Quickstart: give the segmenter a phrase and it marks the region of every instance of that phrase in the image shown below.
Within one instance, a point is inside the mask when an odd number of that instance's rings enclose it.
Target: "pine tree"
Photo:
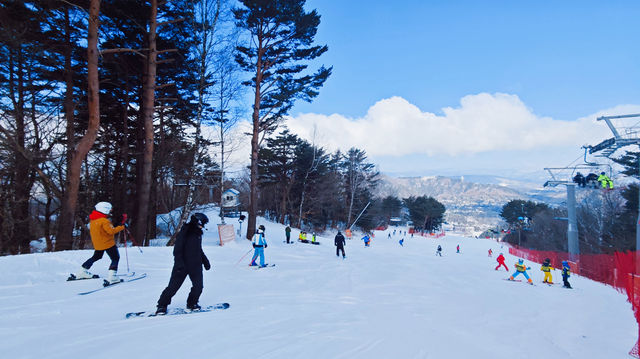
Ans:
[[[251,238],[252,234],[255,230],[257,209],[258,168],[260,136],[266,132],[273,132],[298,98],[309,102],[318,95],[318,91],[331,73],[331,68],[320,67],[318,71],[312,74],[305,74],[307,67],[305,62],[315,59],[327,51],[327,46],[314,46],[313,42],[320,22],[320,17],[315,10],[308,12],[304,10],[305,0],[240,0],[242,6],[233,10],[237,26],[246,31],[250,39],[251,45],[237,47],[238,53],[236,59],[241,68],[252,75],[252,79],[244,83],[253,89],[254,95],[252,117],[252,124],[249,216],[247,224],[247,239]]]

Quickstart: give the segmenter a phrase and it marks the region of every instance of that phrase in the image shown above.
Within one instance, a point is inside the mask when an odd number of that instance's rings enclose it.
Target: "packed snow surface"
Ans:
[[[503,280],[509,276],[503,269],[495,271],[495,257],[502,251],[512,272],[515,259],[499,242],[450,235],[437,239],[405,236],[404,246],[398,245],[402,235],[387,236],[396,227],[376,232],[370,248],[365,248],[360,235],[346,242],[346,260],[336,256],[333,241],[336,232],[327,232],[318,237],[321,245],[284,243],[284,226],[259,219],[257,224],[264,224],[269,245],[265,252],[267,261],[276,267],[257,269],[248,266],[252,249],[249,241],[242,239],[219,247],[216,224],[210,224],[203,238],[204,250],[214,266],[204,273],[204,290],[199,303],[204,306],[221,302],[230,302],[229,310],[173,316],[125,319],[126,312],[154,310],[157,299],[168,282],[173,262],[172,247],[127,248],[121,247],[119,273],[127,272],[127,255],[130,271],[148,274],[147,278],[83,296],[77,293],[100,287],[102,279],[65,282],[93,252],[88,250],[0,257],[0,346],[3,358],[222,358],[278,358],[346,358],[485,358],[489,359],[562,358],[625,358],[637,339],[638,328],[626,297],[609,287],[575,275],[570,280],[574,290],[542,284],[541,265],[527,262],[536,286]],[[184,307],[190,284],[188,278],[169,307]],[[106,255],[90,269],[95,273],[106,277],[109,260]],[[434,255],[438,243],[443,246],[443,257]],[[561,282],[560,271],[554,271],[554,281]],[[293,228],[292,239],[297,237],[299,230]],[[490,247],[494,253],[493,258],[487,257]],[[462,252],[458,254],[455,249],[459,243]]]

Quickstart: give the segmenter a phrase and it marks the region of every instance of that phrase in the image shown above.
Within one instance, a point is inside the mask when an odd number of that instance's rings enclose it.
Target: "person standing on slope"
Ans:
[[[344,247],[346,243],[345,238],[339,230],[337,234],[335,237],[334,241],[336,248],[336,256],[339,256],[341,250],[343,259],[345,258],[345,254]]]
[[[442,249],[441,245],[438,245],[436,255],[441,256],[442,256]]]
[[[460,248],[459,243],[456,248],[458,254],[459,252],[460,254]]]
[[[260,225],[257,230],[252,239],[252,243],[254,250],[254,254],[250,264],[250,266],[257,266],[256,262],[255,262],[258,257],[260,258],[260,267],[266,267],[264,253],[264,249],[267,248],[267,244],[264,233],[265,229],[264,225]]]
[[[550,259],[546,258],[541,267],[541,272],[542,270],[544,272],[544,276],[543,283],[552,284],[553,284],[552,278],[551,271],[553,268],[550,263]]]
[[[100,202],[95,205],[95,210],[89,215],[90,223],[90,236],[95,250],[93,256],[83,263],[80,270],[76,276],[78,279],[93,278],[93,274],[88,271],[94,263],[103,257],[105,251],[111,260],[107,281],[111,284],[120,282],[120,279],[116,276],[120,256],[115,242],[114,235],[125,229],[124,225],[114,227],[108,217],[112,210],[112,205],[108,202]]]
[[[288,245],[290,242],[291,230],[290,226],[288,226],[285,228],[286,242]]]
[[[192,285],[188,298],[186,307],[188,311],[199,311],[201,308],[198,302],[203,289],[203,274],[202,269],[209,270],[211,266],[209,261],[202,249],[202,230],[208,221],[208,217],[202,213],[195,213],[190,217],[190,221],[184,225],[178,234],[173,251],[174,259],[174,263],[168,286],[163,290],[157,303],[157,307],[156,314],[163,315],[167,313],[167,307],[171,302],[172,297],[177,293],[188,275]]]
[[[502,253],[500,253],[496,260],[497,260],[498,264],[498,266],[494,269],[497,270],[502,266],[504,266],[506,270],[506,271],[510,271],[509,270],[505,263],[505,258]]]
[[[568,283],[568,279],[570,276],[570,266],[566,260],[562,262],[563,267],[562,270],[563,286],[570,289],[572,288],[569,282]]]
[[[532,268],[526,266],[523,259],[519,259],[517,263],[515,264],[516,270],[516,272],[508,278],[512,281],[516,279],[513,279],[520,274],[523,274],[527,280],[529,284],[533,284],[532,280],[529,276],[526,271],[527,270],[531,269]]]

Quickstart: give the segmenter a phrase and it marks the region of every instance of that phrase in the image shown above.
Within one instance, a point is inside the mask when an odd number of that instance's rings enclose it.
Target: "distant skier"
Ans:
[[[489,248],[488,253],[488,257],[492,257],[492,253],[493,253],[491,248],[490,250]]]
[[[112,210],[112,205],[108,202],[100,202],[95,205],[95,210],[89,215],[90,223],[90,235],[94,248],[94,252],[93,256],[83,263],[79,272],[77,273],[76,278],[80,279],[93,278],[93,274],[88,271],[94,263],[103,257],[105,251],[111,260],[109,268],[109,274],[107,280],[110,283],[116,283],[121,281],[116,275],[120,256],[115,242],[114,235],[125,229],[124,225],[114,227],[108,217]]]
[[[316,243],[316,234],[314,231],[312,234],[312,243]]]
[[[167,307],[171,302],[172,297],[177,293],[188,275],[192,285],[187,300],[187,310],[192,311],[199,311],[201,308],[198,302],[203,289],[203,276],[202,269],[209,270],[211,266],[209,261],[202,249],[202,230],[208,221],[208,217],[202,213],[196,213],[191,216],[190,221],[184,225],[177,236],[173,251],[174,259],[174,263],[168,286],[163,290],[157,303],[157,307],[156,314],[163,315],[167,313]]]
[[[251,261],[250,266],[255,266],[257,265],[255,261],[259,256],[260,260],[260,267],[266,267],[265,263],[264,250],[268,246],[264,235],[265,229],[264,225],[260,225],[256,231],[252,239],[252,243],[254,250],[254,254]]]
[[[370,246],[370,242],[371,240],[369,235],[367,233],[365,236],[361,238],[364,242],[365,247],[369,247]]]
[[[517,263],[515,264],[516,270],[516,272],[509,277],[509,280],[515,280],[515,277],[519,275],[519,274],[523,274],[527,280],[529,284],[533,284],[532,280],[529,276],[526,270],[530,270],[531,268],[526,266],[523,259],[519,259]]]
[[[505,258],[502,253],[500,253],[496,260],[497,260],[498,264],[498,266],[494,269],[497,270],[502,266],[504,266],[506,270],[506,271],[510,271],[509,270],[505,263]]]
[[[391,233],[388,233],[388,239],[391,239]]]
[[[438,245],[436,255],[441,256],[442,256],[442,249],[441,245]]]
[[[285,229],[286,243],[289,244],[290,242],[291,230],[290,226],[287,226]]]
[[[404,238],[403,236],[403,238],[399,240],[399,244],[402,246],[403,246]]]
[[[552,261],[548,258],[546,258],[541,267],[541,271],[545,272],[544,273],[544,276],[543,283],[554,284],[552,278],[551,270],[555,269],[551,266],[550,261]]]
[[[598,175],[597,175],[594,173],[590,173],[586,176],[585,180],[586,186],[589,187],[594,188],[598,188]]]
[[[573,178],[573,182],[577,184],[580,187],[585,187],[586,185],[586,180],[584,176],[579,172],[577,172],[577,173]]]
[[[569,264],[566,260],[562,262],[563,267],[562,269],[563,287],[571,289],[572,288],[569,282],[568,283],[568,279],[570,276],[570,266]]]
[[[344,247],[346,243],[345,238],[339,230],[337,234],[335,237],[334,241],[336,248],[336,256],[339,256],[340,251],[342,252],[342,256],[344,260],[345,254]]]
[[[459,243],[456,248],[456,250],[457,252],[455,253],[460,253],[460,248]]]
[[[606,189],[608,187],[609,189],[613,189],[613,181],[607,176],[605,172],[601,172],[600,176],[598,176],[597,180],[601,185],[603,189]]]

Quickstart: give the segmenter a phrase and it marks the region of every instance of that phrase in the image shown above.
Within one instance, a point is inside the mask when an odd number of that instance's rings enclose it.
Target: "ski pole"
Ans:
[[[252,249],[248,249],[250,250],[246,252],[240,259],[236,264],[236,265],[240,263],[246,256],[248,254],[252,251]]]
[[[135,240],[133,236],[129,230],[129,229],[125,227],[125,230],[130,238],[131,238],[132,242],[132,244],[136,246],[136,248],[141,252],[139,253],[143,253],[142,248],[141,250],[140,246]]]
[[[125,250],[125,254],[127,266],[127,273],[131,272],[130,271],[128,258],[127,241],[126,231],[123,231],[124,243]]]

